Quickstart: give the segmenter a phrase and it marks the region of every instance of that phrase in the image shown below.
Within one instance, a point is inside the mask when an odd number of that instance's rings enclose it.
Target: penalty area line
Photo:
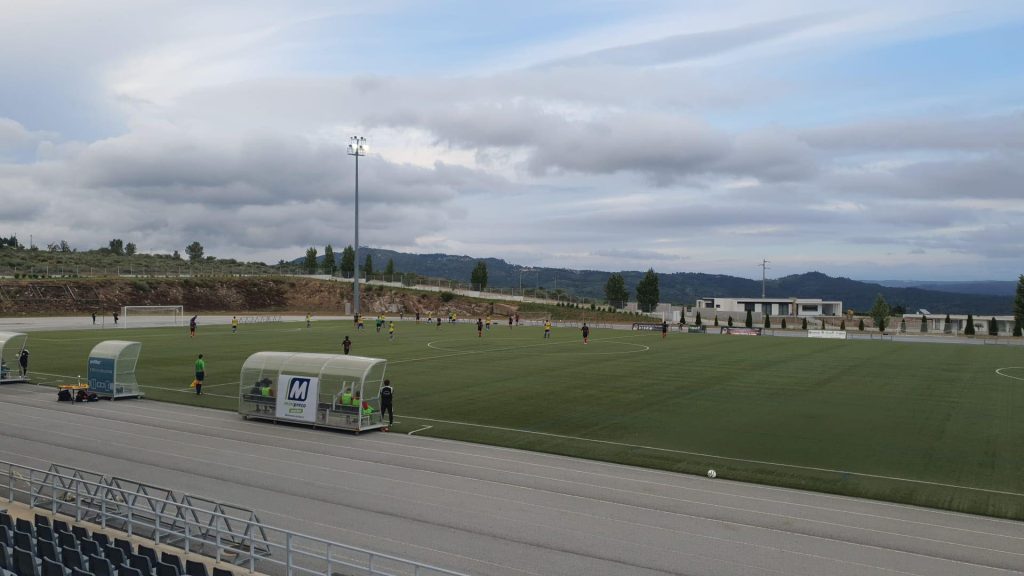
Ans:
[[[802,470],[840,474],[869,478],[967,490],[995,494],[1022,497],[1024,493],[981,488],[907,478],[825,468],[782,463],[724,456],[713,454],[626,443],[521,429],[413,416],[403,415],[403,418],[439,423],[511,432],[615,446],[640,449],[738,462],[781,467]]]

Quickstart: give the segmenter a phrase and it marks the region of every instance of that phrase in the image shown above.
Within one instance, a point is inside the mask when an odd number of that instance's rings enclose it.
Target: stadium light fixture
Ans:
[[[353,288],[353,315],[360,315],[359,282],[359,179],[359,173],[358,168],[360,156],[365,156],[368,149],[365,138],[360,136],[353,136],[350,139],[347,154],[355,157],[355,194],[354,198],[355,216],[354,271]]]

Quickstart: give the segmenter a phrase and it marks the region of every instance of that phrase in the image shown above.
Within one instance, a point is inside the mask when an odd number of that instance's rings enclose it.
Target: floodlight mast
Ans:
[[[359,273],[359,180],[358,164],[360,156],[365,156],[368,149],[365,137],[353,136],[350,139],[347,154],[355,157],[355,200],[354,204],[355,208],[355,230],[353,296],[353,314],[357,316],[360,315]]]

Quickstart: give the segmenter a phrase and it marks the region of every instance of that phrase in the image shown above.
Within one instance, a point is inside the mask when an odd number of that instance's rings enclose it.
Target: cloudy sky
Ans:
[[[360,162],[360,233],[363,246],[499,257],[519,264],[614,270],[693,271],[759,277],[762,257],[771,261],[770,277],[812,270],[864,279],[1013,279],[1024,270],[1024,6],[1020,0],[748,0],[290,1],[3,0],[0,32],[0,234],[40,245],[65,240],[79,249],[101,247],[116,236],[144,251],[168,253],[198,239],[210,255],[271,262],[302,256],[308,246],[352,244],[354,161],[344,151],[351,135],[365,135],[372,149]]]

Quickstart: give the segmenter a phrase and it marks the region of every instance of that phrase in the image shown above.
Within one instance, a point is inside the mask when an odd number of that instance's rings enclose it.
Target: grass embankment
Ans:
[[[310,330],[294,323],[245,326],[234,336],[228,326],[202,326],[195,340],[183,329],[118,330],[35,333],[29,337],[35,377],[50,383],[85,372],[88,352],[96,342],[110,337],[144,342],[138,373],[149,398],[235,410],[240,366],[249,353],[262,350],[337,352],[346,333],[356,342],[352,353],[390,359],[388,373],[396,385],[397,431],[446,437],[699,474],[715,467],[720,477],[881,499],[1024,520],[1024,460],[1018,455],[1024,443],[1024,368],[996,373],[995,369],[1020,365],[1020,349],[1007,347],[673,334],[663,341],[658,333],[593,330],[591,344],[583,346],[578,330],[555,327],[553,339],[543,341],[541,328],[496,326],[479,339],[471,324],[430,326],[400,322],[396,343],[369,327],[357,334],[349,322],[316,322]],[[197,397],[189,392],[193,360],[200,351],[208,360],[207,396]]]

